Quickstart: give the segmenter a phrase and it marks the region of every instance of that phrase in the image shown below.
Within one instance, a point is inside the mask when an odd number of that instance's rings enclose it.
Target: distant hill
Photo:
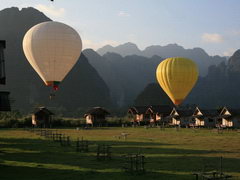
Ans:
[[[106,84],[102,79],[97,72],[88,62],[87,58],[82,54],[78,62],[60,85],[60,89],[56,94],[56,98],[50,102],[48,97],[50,92],[49,88],[45,86],[43,82],[27,61],[23,53],[22,44],[23,37],[27,30],[38,23],[51,20],[43,14],[34,8],[24,8],[20,10],[17,8],[9,8],[0,11],[0,22],[1,26],[0,31],[0,39],[6,40],[7,46],[5,53],[6,64],[7,84],[6,89],[11,92],[11,98],[14,102],[13,105],[13,109],[18,109],[25,112],[30,112],[33,108],[33,106],[40,105],[46,105],[54,107],[56,109],[63,109],[70,114],[74,113],[78,110],[82,112],[89,107],[96,106],[111,106],[111,101],[108,88]]]
[[[159,105],[169,105],[173,106],[173,104],[169,97],[167,95],[157,83],[150,83],[152,84],[148,84],[145,88],[137,97],[134,102],[134,105],[138,106],[142,106]]]
[[[159,54],[166,55],[172,54],[174,56],[182,56],[189,57],[196,60],[200,67],[200,71],[208,76],[208,69],[215,66],[226,63],[226,58],[217,56],[212,57],[207,54],[203,49],[199,48],[189,49],[185,49],[182,47],[175,44],[170,45],[161,47],[162,46],[152,46],[147,48],[143,51],[140,51],[135,44],[131,43],[126,43],[115,48],[111,46],[107,46],[102,48],[98,50],[98,53],[92,50],[88,49],[83,51],[84,55],[88,58],[90,63],[98,72],[107,84],[110,90],[112,99],[120,106],[130,105],[136,102],[142,101],[143,100],[136,101],[137,96],[139,96],[139,93],[143,92],[147,85],[151,83],[156,83],[156,77],[155,73],[158,65],[163,59]],[[139,55],[126,55],[131,54],[129,50],[132,50]],[[145,99],[145,94],[143,94],[143,98],[141,99]],[[146,89],[150,90],[152,86]],[[99,52],[103,54],[104,55],[99,55]],[[113,52],[106,52],[108,51],[115,51]],[[157,53],[158,55],[152,55]]]
[[[240,108],[240,90],[239,92],[240,86],[240,50],[237,50],[229,60],[227,63],[223,62],[218,65],[213,65],[208,68],[208,74],[204,77],[199,77],[199,78],[195,86],[185,100],[184,99],[183,105],[189,105],[194,104],[203,108],[217,108],[221,107],[226,106],[233,108]],[[138,105],[140,101],[142,105],[147,104],[148,106],[149,101],[154,102],[154,98],[161,94],[158,89],[154,85],[150,84],[139,94],[135,101]]]
[[[228,63],[230,71],[235,72],[236,72],[240,73],[240,49],[236,51],[229,59]]]
[[[142,53],[141,50],[138,48],[136,44],[130,42],[114,47],[110,45],[107,45],[103,47],[98,49],[97,52],[101,55],[103,55],[109,52],[114,53],[120,54],[121,56],[136,55],[140,55],[141,57]]]
[[[111,98],[115,104],[116,105],[122,106],[124,103],[124,99],[125,95],[124,93],[124,89],[121,83],[121,79],[116,72],[115,68],[112,67],[112,63],[107,60],[106,58],[101,56],[93,50],[91,49],[85,49],[83,52],[83,54],[87,57],[90,64],[96,69],[99,74],[103,79],[106,83],[109,88]],[[122,59],[122,58],[119,54],[119,57],[114,59]]]
[[[154,56],[150,58],[134,55],[122,57],[121,55],[114,53],[107,53],[102,56],[90,49],[83,50],[83,53],[89,60],[90,64],[95,68],[107,84],[110,90],[112,99],[116,102],[118,106],[123,106],[132,104],[137,95],[142,91],[147,84],[151,83],[156,82],[155,74],[157,66],[162,60],[162,58],[158,56]]]
[[[112,52],[120,54],[121,56],[136,55],[147,57],[149,58],[155,55],[159,56],[165,59],[165,58],[172,57],[184,57],[189,58],[195,61],[198,65],[200,70],[200,74],[204,77],[207,73],[207,70],[210,65],[216,65],[222,62],[227,60],[226,57],[214,56],[209,56],[202,48],[184,49],[183,47],[176,44],[171,44],[164,46],[156,45],[147,47],[147,48],[142,51],[134,44],[132,43],[126,43],[121,45],[114,47],[108,45],[101,48],[96,51],[101,55],[103,55],[108,52]]]

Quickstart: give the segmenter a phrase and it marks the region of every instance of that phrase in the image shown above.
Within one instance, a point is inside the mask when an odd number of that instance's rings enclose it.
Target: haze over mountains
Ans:
[[[11,98],[14,100],[13,107],[22,111],[28,112],[32,110],[34,106],[39,105],[51,106],[66,113],[72,114],[83,114],[89,107],[98,106],[104,106],[110,109],[117,109],[121,107],[127,107],[131,105],[168,104],[169,100],[161,89],[156,83],[155,72],[158,65],[165,57],[180,56],[191,58],[196,61],[199,66],[202,77],[199,80],[196,86],[184,103],[195,104],[206,107],[213,107],[227,105],[234,107],[240,107],[240,103],[236,100],[240,95],[240,56],[240,50],[233,55],[228,62],[225,57],[215,56],[209,56],[202,48],[185,49],[179,45],[173,44],[165,46],[150,46],[141,52],[134,43],[127,43],[116,47],[108,46],[101,48],[96,52],[91,49],[85,49],[77,63],[61,84],[54,101],[49,101],[49,88],[45,87],[43,82],[27,61],[23,53],[22,46],[22,40],[24,35],[29,28],[38,23],[51,20],[43,14],[34,8],[24,8],[20,10],[17,8],[9,8],[4,10],[0,11],[0,39],[7,40],[7,48],[5,52],[7,80],[7,88],[11,93]]]
[[[132,104],[137,95],[150,83],[156,82],[155,73],[156,68],[162,60],[162,58],[158,56],[154,56],[150,58],[147,58],[142,56],[134,55],[123,57],[121,55],[114,53],[107,53],[101,56],[97,53],[91,49],[87,49],[82,52],[88,59],[90,64],[95,68],[107,84],[110,90],[113,101],[117,103],[118,106],[124,106]]]
[[[195,61],[198,65],[201,76],[205,76],[207,74],[207,70],[210,65],[216,65],[222,62],[227,60],[226,57],[214,56],[209,56],[204,50],[200,48],[186,49],[179,45],[175,44],[171,44],[164,46],[157,45],[149,46],[142,51],[134,44],[129,42],[115,47],[108,45],[105,46],[97,50],[97,51],[100,55],[104,55],[108,52],[112,52],[117,53],[124,57],[127,56],[131,55],[135,55],[147,57],[149,58],[156,55],[164,59],[168,58],[169,57],[184,57],[189,58]]]
[[[151,46],[142,51],[135,44],[131,43],[127,43],[114,47],[108,45],[103,47],[97,50],[97,53],[92,50],[87,49],[83,51],[90,63],[96,69],[107,84],[110,89],[112,99],[120,106],[128,105],[133,104],[135,100],[138,96],[148,84],[152,83],[156,83],[156,78],[155,74],[158,64],[166,57],[170,57],[177,56],[186,57],[194,60],[198,65],[200,72],[201,76],[206,76],[208,73],[208,68],[213,65],[217,65],[227,61],[225,57],[215,56],[209,56],[204,50],[200,48],[186,49],[176,44],[172,44],[165,46]],[[144,97],[144,94],[149,94],[144,92],[142,97],[139,98]],[[139,100],[141,103],[144,100]],[[137,99],[135,102],[139,102]]]

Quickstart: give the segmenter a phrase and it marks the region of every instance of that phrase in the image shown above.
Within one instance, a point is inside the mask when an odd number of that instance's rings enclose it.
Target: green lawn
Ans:
[[[141,127],[137,128],[108,128],[81,130],[71,129],[59,129],[58,131],[71,137],[74,141],[79,137],[90,141],[89,153],[81,153],[75,151],[75,143],[70,147],[61,147],[59,143],[48,140],[34,133],[21,129],[0,129],[0,180],[15,180],[20,179],[29,180],[42,179],[46,180],[95,179],[115,180],[136,179],[164,179],[168,180],[181,179],[194,179],[193,172],[202,171],[204,168],[208,170],[218,170],[220,166],[220,157],[223,156],[223,171],[231,175],[237,180],[240,176],[240,131],[225,130],[222,134],[218,134],[215,130],[199,129],[195,130],[191,129],[181,129],[177,131],[174,129],[167,129],[163,130],[156,128],[147,129]],[[136,153],[139,152],[147,157],[145,167],[147,171],[143,174],[132,174],[124,172],[122,168],[125,162],[122,156],[128,154]],[[97,144],[109,144],[112,148],[112,160],[98,161],[96,157]],[[129,134],[126,140],[117,138],[123,132]]]

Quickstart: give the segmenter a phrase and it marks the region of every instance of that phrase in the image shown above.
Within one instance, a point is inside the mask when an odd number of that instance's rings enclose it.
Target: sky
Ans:
[[[115,46],[128,42],[133,42],[142,50],[151,45],[159,45],[163,46],[176,43],[186,48],[191,48],[198,47],[202,48],[210,55],[231,56],[233,52],[240,48],[240,0],[55,0],[52,2],[49,0],[0,0],[0,10],[11,7],[17,7],[21,8],[28,7],[33,7],[37,9],[53,20],[65,23],[75,28],[79,33],[83,42],[83,48],[92,48],[96,50],[101,47],[108,44]]]

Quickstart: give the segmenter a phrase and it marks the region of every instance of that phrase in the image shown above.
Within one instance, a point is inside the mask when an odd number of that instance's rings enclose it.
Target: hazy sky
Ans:
[[[240,0],[55,0],[52,2],[49,0],[0,0],[0,9],[14,6],[22,8],[32,6],[43,12],[53,20],[62,22],[72,26],[77,30],[82,38],[84,48],[91,48],[96,49],[107,44],[116,45],[128,42],[136,43],[141,50],[150,45],[165,45],[173,43],[177,43],[185,48],[189,48],[200,47],[204,49],[211,55],[231,55],[236,49],[240,49]]]

